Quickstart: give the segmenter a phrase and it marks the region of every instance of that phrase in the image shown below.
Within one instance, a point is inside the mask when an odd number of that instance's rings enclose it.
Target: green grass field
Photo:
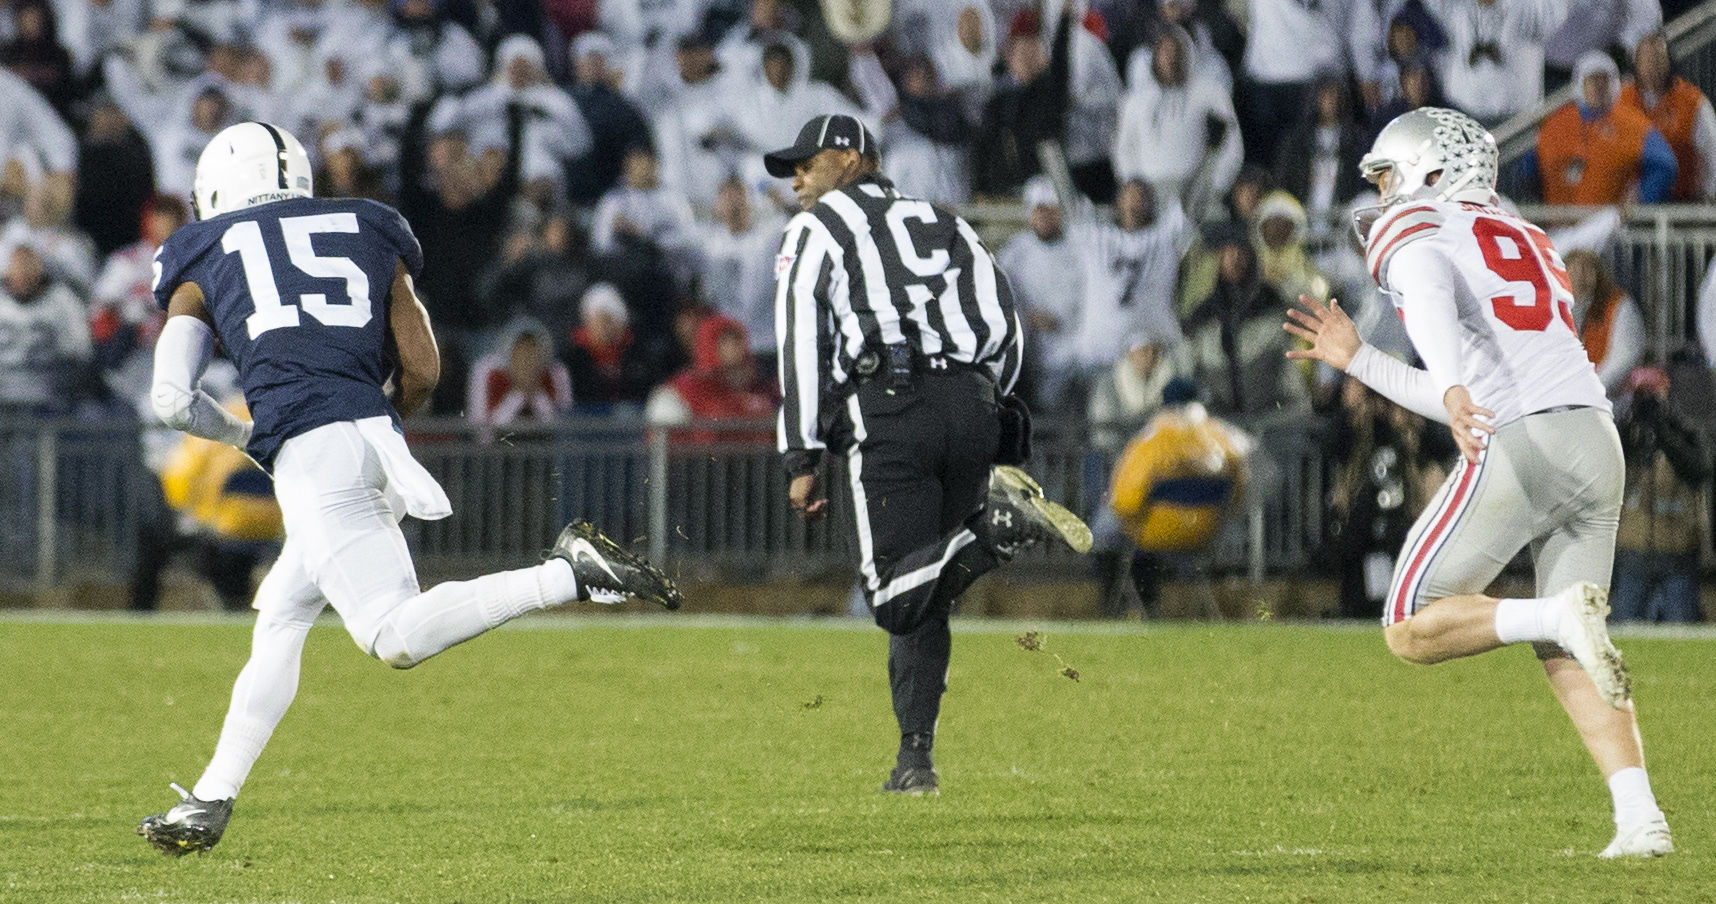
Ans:
[[[944,796],[904,800],[877,793],[894,754],[881,632],[836,622],[538,617],[451,651],[413,671],[398,674],[361,655],[336,623],[312,632],[299,698],[252,775],[225,840],[210,855],[168,860],[133,834],[138,818],[172,803],[169,779],[190,786],[206,761],[249,639],[246,621],[77,623],[13,616],[0,623],[0,902],[341,902],[1287,902],[1716,902],[1713,639],[1625,638],[1656,787],[1682,853],[1656,862],[1603,862],[1593,856],[1612,834],[1607,793],[1525,648],[1428,669],[1390,659],[1374,626],[960,624],[938,746]],[[1014,637],[1041,629],[1046,650],[1028,653]],[[1062,676],[1056,653],[1081,676]]]

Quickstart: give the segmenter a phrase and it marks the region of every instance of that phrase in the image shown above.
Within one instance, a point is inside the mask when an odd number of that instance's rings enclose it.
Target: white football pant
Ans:
[[[407,668],[526,612],[574,600],[577,590],[569,569],[559,562],[448,583],[421,592],[399,521],[405,509],[374,449],[352,421],[327,425],[286,440],[275,460],[274,478],[287,536],[281,555],[259,587],[254,605],[258,612],[251,657],[239,675],[216,754],[192,794],[203,800],[233,797],[296,694],[303,641],[318,614],[331,603],[360,649],[397,668]]]

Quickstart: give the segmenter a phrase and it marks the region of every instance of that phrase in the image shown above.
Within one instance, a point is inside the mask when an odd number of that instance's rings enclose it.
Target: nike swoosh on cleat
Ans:
[[[581,557],[586,557],[618,584],[625,584],[612,568],[588,540],[580,537],[571,544],[570,552],[575,562]]]

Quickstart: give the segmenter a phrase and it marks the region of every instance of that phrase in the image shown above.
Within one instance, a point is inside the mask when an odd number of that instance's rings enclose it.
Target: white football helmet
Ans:
[[[1462,201],[1484,204],[1493,202],[1499,166],[1497,146],[1492,135],[1468,115],[1446,108],[1424,107],[1400,115],[1386,125],[1359,164],[1365,179],[1374,181],[1387,171],[1393,172],[1380,203],[1385,208],[1403,199],[1421,200]],[[1431,174],[1442,173],[1433,186],[1428,182]]]
[[[268,202],[312,196],[312,171],[306,152],[298,140],[287,131],[266,123],[244,122],[225,128],[212,139],[201,154],[195,172],[193,194],[199,220]]]

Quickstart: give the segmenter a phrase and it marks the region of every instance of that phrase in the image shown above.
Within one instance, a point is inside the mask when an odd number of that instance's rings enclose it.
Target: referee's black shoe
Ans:
[[[929,796],[939,796],[939,775],[932,766],[896,766],[892,771],[889,778],[879,791],[885,793],[916,797]]]
[[[656,603],[671,611],[680,608],[682,596],[672,580],[644,559],[625,550],[586,521],[573,521],[562,531],[548,556],[565,560],[571,567],[577,580],[579,599],[614,604],[626,595]]]
[[[1003,465],[992,469],[986,506],[981,514],[981,529],[975,532],[993,548],[1002,559],[1010,559],[1021,550],[1039,542],[1053,540],[1060,541],[1077,553],[1087,553],[1092,545],[1092,531],[1078,516],[1058,503],[1046,499],[1038,483],[1018,467]]]

